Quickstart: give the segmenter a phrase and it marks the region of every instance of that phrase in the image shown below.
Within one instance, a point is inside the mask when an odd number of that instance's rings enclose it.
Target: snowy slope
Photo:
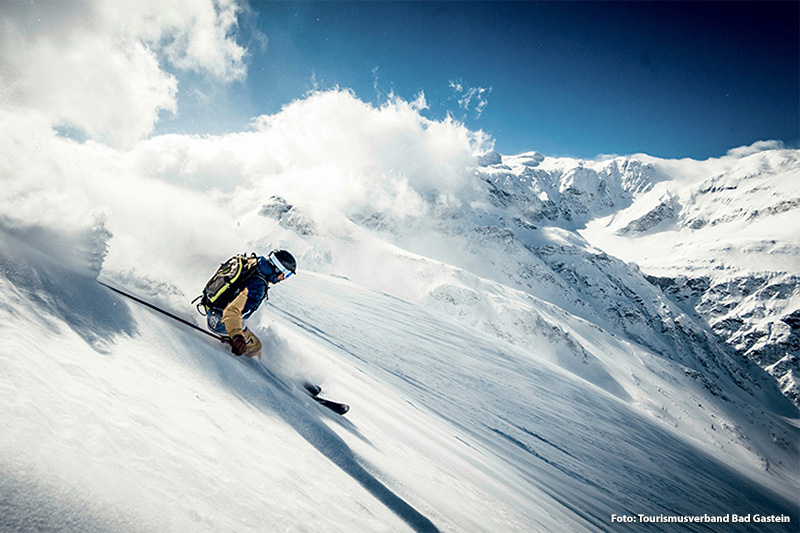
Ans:
[[[125,150],[60,137],[45,123],[0,115],[0,151],[13,155],[0,161],[0,401],[0,529],[175,531],[319,530],[344,531],[569,531],[642,530],[643,523],[612,524],[612,514],[788,516],[792,522],[756,526],[758,530],[793,531],[797,523],[798,411],[769,374],[736,352],[711,330],[709,315],[743,303],[759,310],[779,341],[776,317],[793,302],[796,285],[774,292],[724,292],[723,274],[755,276],[781,265],[786,277],[796,272],[793,233],[775,235],[776,246],[723,256],[737,268],[716,269],[694,236],[734,227],[736,239],[763,235],[765,228],[746,224],[754,210],[714,225],[711,214],[757,197],[765,220],[794,214],[766,201],[789,196],[796,151],[738,154],[710,162],[662,161],[644,156],[590,161],[548,158],[536,153],[508,157],[486,152],[486,139],[454,122],[422,119],[416,106],[397,100],[376,109],[343,90],[311,94],[273,116],[255,120],[253,130],[215,137],[168,136],[151,138]],[[95,279],[115,283],[187,319],[201,321],[190,303],[217,265],[233,253],[287,247],[299,258],[299,275],[271,290],[269,301],[248,323],[266,343],[262,361],[235,359],[217,342],[106,290]],[[298,384],[305,378],[321,383],[330,396],[353,405],[346,418],[335,416],[306,397]],[[632,241],[642,253],[666,242],[660,270],[627,250]],[[671,289],[686,263],[695,269],[683,288]],[[737,184],[702,192],[708,179]],[[739,196],[745,183],[762,184],[755,193]],[[727,525],[724,530],[753,530],[755,524]],[[768,170],[752,179],[748,168]],[[687,531],[717,529],[695,524]]]
[[[114,295],[94,282],[97,254],[102,255],[103,239],[37,232],[38,250],[25,243],[33,233],[7,229],[3,234],[3,372],[2,488],[3,529],[116,530],[327,530],[584,531],[609,529],[611,514],[695,514],[756,513],[797,517],[794,505],[797,429],[778,413],[752,416],[766,405],[749,407],[735,398],[724,401],[670,363],[549,305],[534,306],[600,357],[608,375],[595,386],[550,361],[553,352],[567,355],[570,344],[554,338],[527,350],[453,321],[450,316],[338,277],[302,271],[293,284],[273,289],[270,304],[255,325],[272,355],[259,362],[234,359],[213,341]],[[302,396],[296,380],[308,376],[321,381],[332,396],[349,400],[354,410],[345,418],[336,417]],[[67,254],[47,245],[56,242],[69,245]],[[653,401],[662,404],[659,414],[650,412]]]

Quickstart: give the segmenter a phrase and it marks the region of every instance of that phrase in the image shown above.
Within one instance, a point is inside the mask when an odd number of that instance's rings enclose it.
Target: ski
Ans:
[[[342,403],[329,400],[320,396],[322,389],[317,385],[309,383],[304,383],[304,388],[315,401],[321,405],[340,415],[346,414],[349,410],[349,405]]]

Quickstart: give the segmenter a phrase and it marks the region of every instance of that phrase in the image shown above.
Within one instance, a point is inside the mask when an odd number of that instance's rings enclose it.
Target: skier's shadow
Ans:
[[[201,354],[204,358],[210,355],[218,377],[232,388],[238,389],[241,398],[260,410],[276,414],[319,452],[351,477],[415,531],[424,532],[439,532],[438,528],[425,516],[396,494],[363,467],[360,460],[343,439],[325,424],[324,417],[331,417],[339,423],[351,424],[339,416],[316,404],[312,399],[290,385],[265,365],[255,360],[242,359],[241,362],[265,379],[265,386],[243,392],[227,366],[238,361],[227,358],[223,353]]]

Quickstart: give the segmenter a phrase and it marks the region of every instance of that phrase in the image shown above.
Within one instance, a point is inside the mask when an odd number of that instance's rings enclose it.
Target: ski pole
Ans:
[[[167,316],[183,324],[193,328],[224,343],[228,342],[226,338],[224,337],[208,331],[186,320],[164,310],[156,306],[112,286],[97,280],[98,283],[113,291]]]

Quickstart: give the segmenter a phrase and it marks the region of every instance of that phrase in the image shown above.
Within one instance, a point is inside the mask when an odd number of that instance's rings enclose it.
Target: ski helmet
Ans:
[[[292,254],[285,250],[274,250],[268,255],[268,260],[274,268],[276,272],[284,274],[284,280],[296,272],[296,262]]]

